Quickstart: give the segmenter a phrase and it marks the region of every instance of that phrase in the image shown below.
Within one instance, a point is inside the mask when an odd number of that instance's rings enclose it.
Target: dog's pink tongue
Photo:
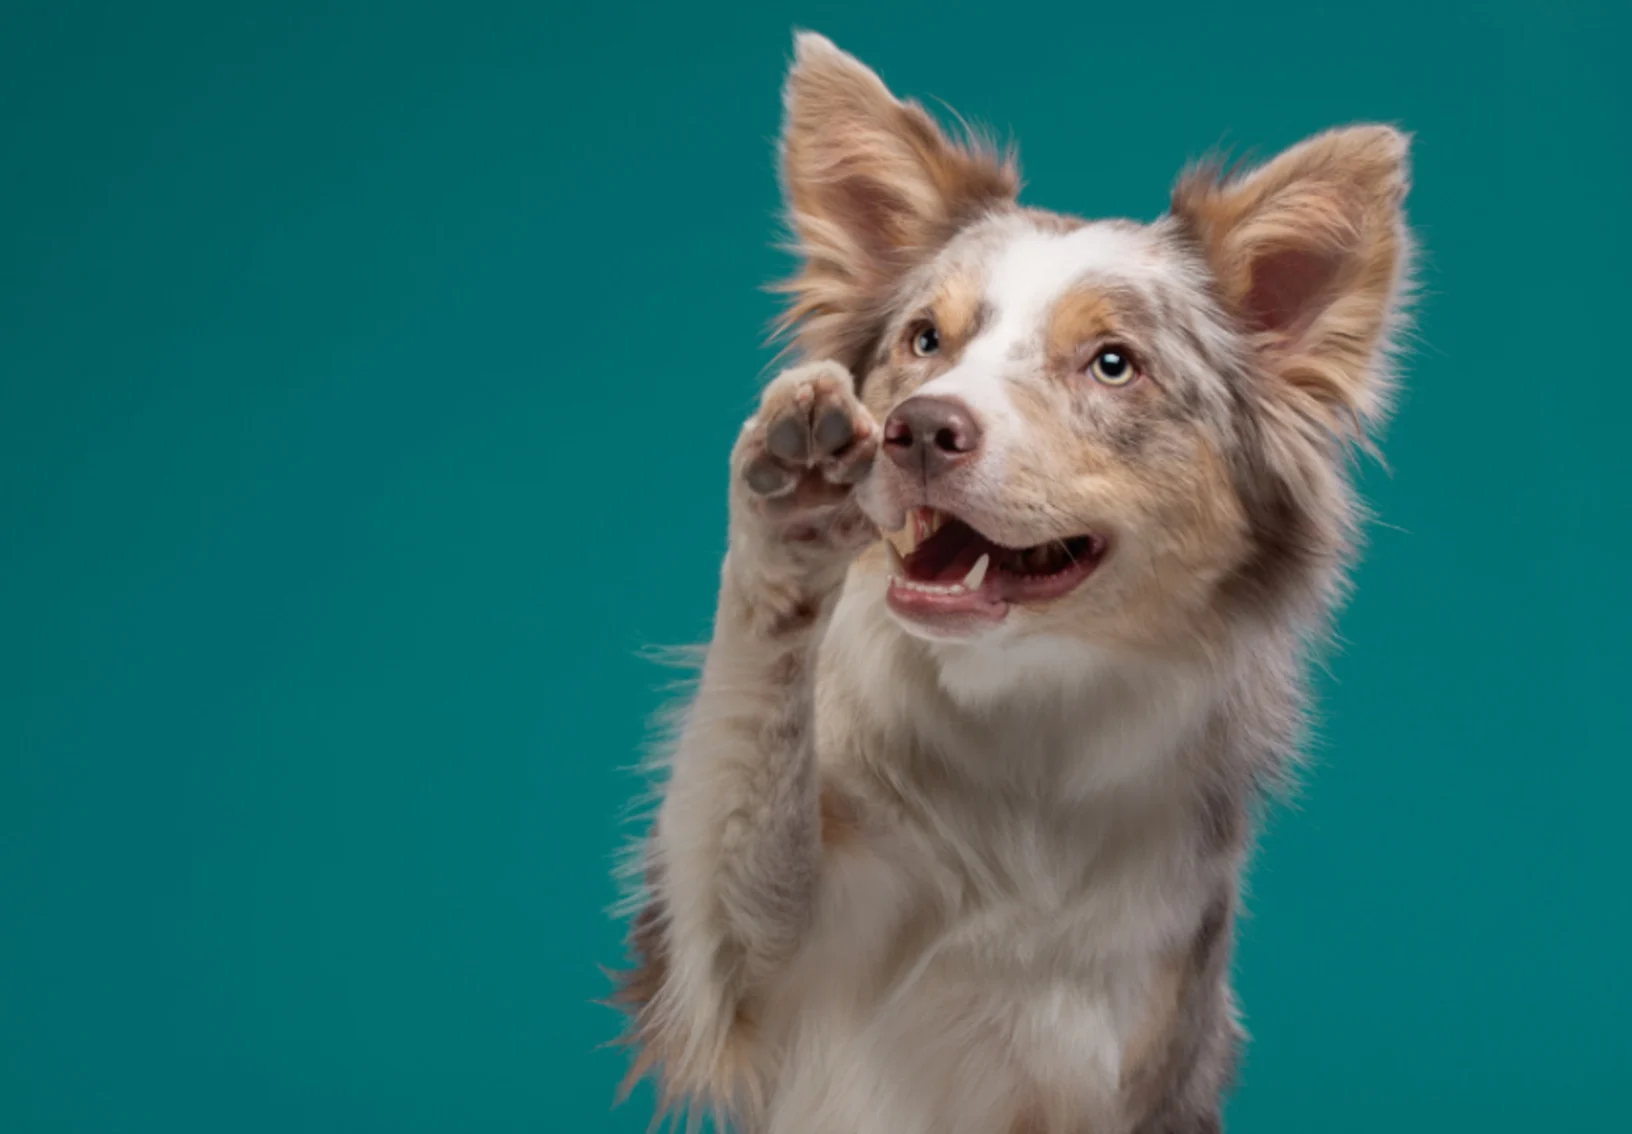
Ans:
[[[953,583],[963,579],[986,548],[986,541],[970,527],[958,521],[950,521],[931,536],[904,560],[908,575],[918,582]]]
[[[966,578],[980,556],[988,552],[989,546],[985,540],[977,536],[965,542],[954,559],[942,568],[933,581],[940,583],[961,582]]]
[[[969,525],[950,520],[942,528],[918,545],[906,559],[907,574],[921,583],[942,583],[966,555],[972,564],[979,551],[969,556],[969,550],[982,540]],[[966,566],[957,578],[962,578],[970,569]]]

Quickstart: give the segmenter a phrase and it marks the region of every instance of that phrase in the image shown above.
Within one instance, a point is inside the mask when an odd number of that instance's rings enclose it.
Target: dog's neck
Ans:
[[[881,583],[864,572],[853,573],[830,626],[828,648],[837,660],[827,670],[877,732],[933,751],[968,777],[995,789],[1021,782],[1064,804],[1170,783],[1178,763],[1192,760],[1225,693],[1214,666],[1199,659],[1158,658],[1045,633],[997,633],[967,642],[930,642],[911,636],[885,608]]]

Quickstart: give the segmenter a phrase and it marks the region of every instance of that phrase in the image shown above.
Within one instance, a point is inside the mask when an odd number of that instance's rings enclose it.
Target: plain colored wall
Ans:
[[[1235,1131],[1605,1130],[1625,1119],[1628,1014],[1628,518],[1626,6],[1538,1],[1211,4],[719,3],[657,7],[521,2],[9,3],[0,12],[0,1123],[7,1132],[644,1131],[651,1095],[608,1111],[623,1064],[597,966],[621,958],[609,866],[664,673],[637,654],[705,633],[722,542],[725,454],[766,365],[776,196],[771,153],[792,26],[824,30],[896,85],[1019,136],[1031,203],[1094,215],[1156,216],[1179,166],[1220,143],[1261,156],[1335,122],[1385,118],[1417,133],[1414,215],[1427,249],[1421,329],[1403,408],[1364,484],[1382,519],[1324,678],[1324,737],[1302,801],[1277,812],[1254,869],[1238,972],[1253,1043],[1232,1113]]]

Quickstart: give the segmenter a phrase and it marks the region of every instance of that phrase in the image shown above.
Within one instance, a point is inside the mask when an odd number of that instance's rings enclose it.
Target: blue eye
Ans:
[[[1129,356],[1119,348],[1107,347],[1096,354],[1088,369],[1097,382],[1109,386],[1119,386],[1126,385],[1138,374]]]

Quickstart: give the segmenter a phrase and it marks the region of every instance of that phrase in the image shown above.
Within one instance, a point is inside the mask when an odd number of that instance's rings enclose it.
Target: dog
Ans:
[[[786,83],[780,171],[800,268],[785,286],[792,366],[767,384],[730,457],[728,537],[712,639],[677,730],[655,819],[638,855],[642,883],[617,1000],[628,1014],[636,1080],[655,1073],[663,1104],[754,1134],[1201,1134],[1217,1131],[1243,1039],[1229,977],[1241,875],[1259,808],[1294,769],[1304,734],[1309,657],[1327,635],[1359,545],[1363,518],[1349,467],[1387,416],[1409,296],[1408,137],[1388,125],[1356,125],[1316,135],[1251,171],[1204,163],[1183,173],[1158,221],[1082,220],[1021,205],[1013,156],[944,129],[824,37],[801,32]]]

